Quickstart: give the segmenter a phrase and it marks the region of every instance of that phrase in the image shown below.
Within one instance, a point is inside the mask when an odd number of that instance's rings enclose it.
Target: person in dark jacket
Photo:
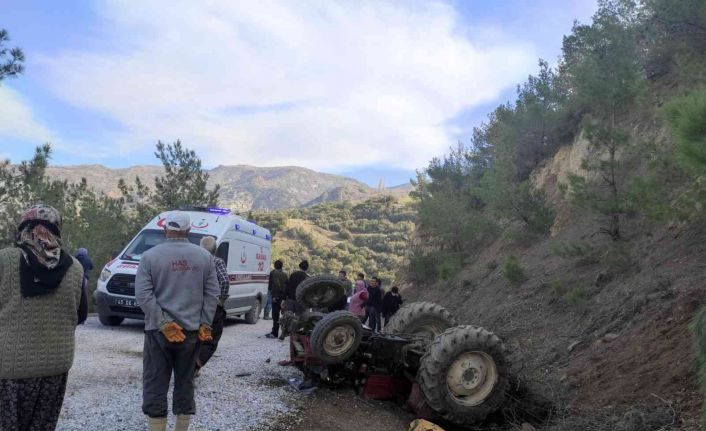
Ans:
[[[376,277],[372,277],[368,289],[369,298],[367,304],[368,326],[376,332],[381,331],[381,314],[383,302],[383,292],[380,286],[380,280]]]
[[[212,331],[212,340],[201,341],[197,361],[195,376],[198,376],[200,371],[215,353],[223,333],[225,321],[227,314],[225,310],[225,303],[229,297],[230,284],[226,261],[215,255],[217,250],[217,240],[212,236],[204,236],[200,241],[200,246],[208,251],[213,257],[217,280],[220,290],[220,294],[218,297],[218,303],[211,327]]]
[[[84,275],[86,279],[90,279],[90,273],[94,267],[92,261],[88,255],[88,252],[86,248],[79,248],[76,253],[75,257],[79,262],[82,266],[84,271]]]
[[[299,265],[299,270],[293,272],[290,276],[286,284],[285,297],[280,310],[295,314],[299,314],[304,310],[297,304],[296,297],[296,292],[299,285],[310,276],[306,272],[309,266],[308,260],[302,260]],[[285,330],[283,329],[279,337],[280,339],[284,339],[289,329]]]
[[[335,304],[329,307],[329,312],[341,310],[346,310],[348,307],[348,302],[349,298],[353,295],[353,285],[351,281],[347,277],[347,273],[344,269],[339,272],[339,279],[344,287],[345,295]]]
[[[302,260],[299,265],[299,270],[293,272],[290,276],[286,284],[285,305],[286,310],[298,313],[302,311],[297,305],[296,296],[297,287],[310,276],[305,272],[308,270],[309,264],[307,260]]]
[[[272,331],[266,335],[266,338],[278,338],[279,334],[279,328],[280,314],[282,306],[282,302],[285,297],[288,279],[287,275],[283,270],[283,262],[280,260],[276,260],[274,264],[275,269],[270,272],[268,284],[268,291],[272,299],[272,320],[273,322]]]
[[[87,312],[87,299],[83,281],[83,269],[77,260],[61,248],[61,216],[55,208],[36,204],[24,212],[17,230],[14,246],[0,250],[0,322],[0,417],[0,430],[54,430],[62,407],[68,374],[74,359],[76,325],[85,321]]]
[[[384,318],[384,323],[387,324],[392,316],[398,311],[403,301],[400,294],[397,286],[393,286],[390,291],[386,293],[383,299],[382,314]]]

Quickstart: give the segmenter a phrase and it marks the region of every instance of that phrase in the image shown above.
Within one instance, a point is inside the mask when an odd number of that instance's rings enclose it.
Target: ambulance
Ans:
[[[271,257],[271,235],[269,231],[232,213],[226,208],[209,208],[188,206],[179,208],[188,214],[192,223],[188,238],[193,243],[198,245],[203,236],[212,236],[216,239],[218,246],[216,255],[226,261],[230,285],[230,297],[225,303],[227,317],[244,319],[248,323],[253,324],[258,321],[260,311],[266,303],[269,272]],[[143,253],[166,240],[164,230],[166,212],[158,215],[147,224],[128,244],[115,259],[107,263],[101,272],[94,295],[100,322],[108,326],[119,326],[126,319],[144,319],[144,315],[135,298],[135,278],[140,259]]]

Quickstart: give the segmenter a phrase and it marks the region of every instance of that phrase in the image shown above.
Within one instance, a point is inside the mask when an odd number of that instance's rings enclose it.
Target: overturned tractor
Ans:
[[[422,418],[447,421],[459,425],[475,425],[505,404],[509,381],[509,371],[505,348],[500,338],[484,328],[470,325],[457,326],[455,319],[447,310],[436,304],[428,302],[411,303],[402,307],[387,324],[383,333],[376,333],[362,324],[356,316],[346,311],[324,312],[327,308],[338,301],[345,292],[339,281],[329,276],[307,278],[297,289],[297,301],[304,310],[289,323],[291,361],[311,380],[335,386],[354,385],[365,398],[402,400]]]

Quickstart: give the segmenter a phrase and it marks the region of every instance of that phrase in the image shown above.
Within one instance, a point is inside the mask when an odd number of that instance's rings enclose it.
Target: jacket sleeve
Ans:
[[[273,283],[273,277],[274,271],[272,271],[269,273],[268,282],[268,293],[272,293]]]
[[[155,328],[160,328],[166,323],[174,321],[172,317],[165,313],[157,302],[154,292],[154,287],[151,272],[151,267],[149,259],[149,255],[143,255],[137,270],[135,285],[135,296],[138,303],[145,314],[146,327],[151,323]]]
[[[205,272],[204,283],[203,302],[200,323],[209,327],[211,327],[215,315],[220,293],[220,289],[216,273],[215,264],[215,259],[210,256],[209,265],[209,270]]]

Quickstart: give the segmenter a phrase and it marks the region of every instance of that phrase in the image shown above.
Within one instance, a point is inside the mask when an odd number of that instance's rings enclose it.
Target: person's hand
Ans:
[[[207,341],[211,341],[213,340],[211,328],[203,324],[201,324],[198,331],[198,339],[203,342]]]
[[[281,307],[281,311],[286,311],[286,301],[282,301],[281,304],[280,309]]]
[[[168,341],[174,343],[178,343],[183,342],[186,338],[182,327],[178,323],[174,322],[166,322],[160,329],[160,330]]]

